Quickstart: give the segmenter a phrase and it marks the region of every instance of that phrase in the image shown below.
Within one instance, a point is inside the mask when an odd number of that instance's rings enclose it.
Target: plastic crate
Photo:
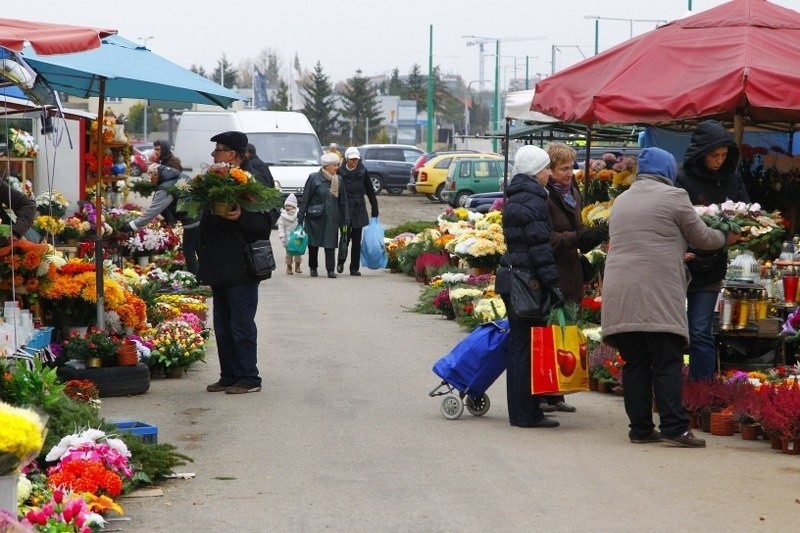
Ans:
[[[51,342],[53,327],[43,327],[35,331],[32,337],[25,346],[26,349],[34,351],[43,349],[48,346]]]
[[[113,422],[111,423],[115,428],[121,432],[129,433],[139,438],[143,442],[147,444],[157,444],[158,436],[158,428],[156,426],[142,422],[130,420],[123,420],[125,421]]]

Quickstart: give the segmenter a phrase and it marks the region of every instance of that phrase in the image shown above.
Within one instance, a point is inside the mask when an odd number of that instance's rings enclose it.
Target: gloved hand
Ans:
[[[604,241],[608,240],[608,231],[606,228],[598,227],[593,227],[591,228],[584,228],[577,232],[577,238],[579,247],[583,253],[587,252],[595,247]]]
[[[563,306],[565,302],[565,298],[563,294],[557,285],[554,285],[548,288],[548,292],[549,294],[551,307],[559,307]]]
[[[373,207],[371,210],[371,217],[374,218],[378,218],[379,214],[378,208],[377,207]]]

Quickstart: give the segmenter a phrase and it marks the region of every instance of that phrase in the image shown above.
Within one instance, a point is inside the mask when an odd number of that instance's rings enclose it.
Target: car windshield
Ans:
[[[322,154],[322,149],[317,137],[311,134],[295,133],[248,133],[248,140],[255,146],[258,157],[270,165],[281,166],[295,166],[318,165]]]

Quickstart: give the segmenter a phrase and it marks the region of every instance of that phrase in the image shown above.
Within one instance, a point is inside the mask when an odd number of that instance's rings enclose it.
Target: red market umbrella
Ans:
[[[94,49],[100,46],[102,37],[117,33],[116,30],[106,29],[98,29],[68,25],[28,21],[23,20],[0,18],[0,47],[19,53],[27,43],[39,54],[43,55],[72,53]]]
[[[792,129],[786,123],[800,122],[800,32],[800,13],[762,0],[734,0],[714,8],[668,24],[626,42],[549,77],[537,83],[531,109],[571,122],[587,124],[618,123],[660,124],[690,119],[711,118],[734,123],[738,133],[746,123],[781,123],[782,129]]]

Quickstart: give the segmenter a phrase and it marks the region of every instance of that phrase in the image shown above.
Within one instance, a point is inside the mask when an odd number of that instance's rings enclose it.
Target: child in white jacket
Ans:
[[[290,235],[297,225],[297,217],[298,213],[297,206],[297,199],[294,194],[290,194],[285,201],[284,205],[277,223],[278,233],[280,239],[285,249]],[[297,255],[290,255],[287,250],[285,262],[286,264],[286,274],[291,275],[295,273],[301,274],[301,256]],[[294,263],[294,271],[292,269],[292,263]]]

